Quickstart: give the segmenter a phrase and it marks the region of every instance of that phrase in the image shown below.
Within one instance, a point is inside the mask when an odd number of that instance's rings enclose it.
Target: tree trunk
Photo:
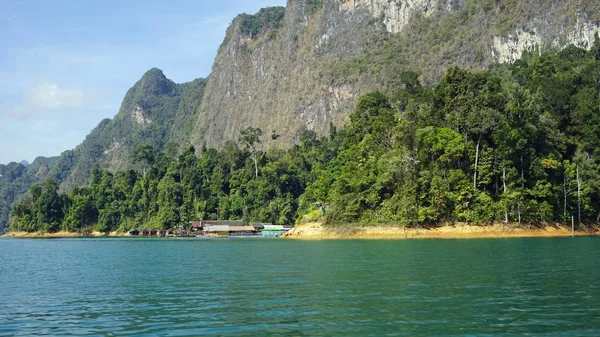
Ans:
[[[567,206],[567,181],[566,174],[564,179],[563,186],[563,218],[566,222]]]
[[[503,168],[503,194],[506,194],[507,192],[506,179],[506,170],[507,169]],[[508,205],[505,205],[505,224],[508,224]]]
[[[473,190],[475,191],[477,188],[477,171],[479,156],[479,151],[481,138],[481,134],[478,139],[476,148],[475,161],[473,179]]]
[[[255,178],[259,177],[258,176],[257,160],[257,156],[255,152],[253,155],[253,156],[255,167]]]
[[[520,157],[521,169],[521,188],[524,188],[524,169],[523,156],[522,153]]]
[[[581,213],[580,204],[581,192],[581,188],[582,182],[579,173],[579,169],[577,165],[576,170],[577,188],[578,208],[578,227],[581,223]]]

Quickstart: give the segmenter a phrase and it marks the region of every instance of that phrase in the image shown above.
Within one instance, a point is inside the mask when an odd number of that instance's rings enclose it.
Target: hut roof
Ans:
[[[210,232],[224,232],[229,231],[229,227],[231,226],[225,225],[215,225],[211,226],[205,226],[204,229],[205,231]]]
[[[272,225],[271,223],[251,223],[248,225],[255,227],[253,228],[261,229],[265,227],[265,226]]]
[[[256,229],[252,226],[229,226],[229,231],[232,232],[238,232],[249,231],[253,231]]]
[[[264,230],[285,230],[283,226],[281,225],[265,225],[264,228]]]
[[[202,221],[191,221],[190,223],[190,227],[193,228],[197,228],[202,227]]]

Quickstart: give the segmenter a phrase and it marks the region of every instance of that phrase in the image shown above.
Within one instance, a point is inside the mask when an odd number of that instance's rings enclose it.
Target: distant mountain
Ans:
[[[175,151],[181,146],[185,145],[191,131],[191,122],[196,115],[196,110],[202,99],[206,80],[198,79],[188,83],[177,84],[166,78],[161,70],[154,68],[144,74],[140,80],[127,92],[117,115],[112,119],[105,119],[74,149],[63,152],[59,157],[49,158],[37,158],[32,165],[26,166],[20,163],[12,163],[8,165],[0,165],[0,172],[4,177],[0,178],[0,227],[7,225],[11,206],[29,190],[30,186],[51,178],[61,183],[61,190],[65,191],[75,186],[88,184],[90,171],[95,165],[112,170],[122,170],[133,166],[131,157],[134,149],[139,145],[150,145],[157,151],[164,150],[167,145]]]
[[[31,164],[26,160],[23,160],[19,163],[25,167],[27,167]]]
[[[161,70],[154,68],[144,74],[140,80],[126,93],[118,113],[113,119],[105,119],[90,133],[82,143],[73,150],[63,153],[58,160],[59,170],[63,189],[88,183],[90,169],[95,165],[114,170],[120,170],[132,167],[131,157],[134,149],[139,145],[150,145],[157,151],[163,150],[168,143],[181,142],[186,138],[191,129],[186,127],[195,114],[195,109],[200,105],[206,81],[201,78],[188,83],[177,84],[166,78]],[[179,145],[174,145],[175,150]]]
[[[0,164],[0,231],[7,226],[10,212],[14,203],[20,200],[29,190],[32,185],[40,183],[49,178],[56,178],[55,172],[53,167],[58,157],[47,158],[43,157],[38,157],[27,167],[20,163],[12,162],[6,165]]]

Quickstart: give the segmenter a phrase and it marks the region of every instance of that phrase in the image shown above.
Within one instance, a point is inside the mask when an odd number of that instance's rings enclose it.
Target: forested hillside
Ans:
[[[145,73],[142,77],[126,94],[118,114],[112,119],[104,119],[75,149],[64,151],[60,156],[49,159],[39,158],[31,165],[27,167],[17,163],[12,163],[6,166],[0,165],[0,182],[0,229],[8,223],[10,210],[16,201],[20,200],[33,184],[38,184],[47,179],[53,179],[58,183],[60,190],[66,192],[77,186],[87,185],[90,180],[90,170],[95,166],[114,171],[135,167],[132,160],[132,153],[138,143],[147,144],[158,150],[178,151],[180,144],[185,144],[191,130],[191,126],[196,117],[195,112],[202,99],[206,80],[198,79],[188,83],[177,84],[165,77],[161,70],[154,68]]]
[[[71,151],[67,151],[61,155],[60,159],[64,164],[60,170],[64,175],[58,179],[64,190],[88,183],[90,169],[96,165],[114,171],[130,168],[132,164],[132,153],[136,146],[141,143],[151,145],[155,148],[163,150],[169,142],[175,142],[187,136],[185,126],[189,124],[191,118],[203,95],[204,79],[198,79],[189,83],[177,84],[166,78],[161,70],[154,68],[145,73],[139,81],[126,93],[118,113],[113,119],[105,119],[91,132],[81,144]]]
[[[390,96],[377,92],[360,97],[347,127],[338,131],[332,125],[330,136],[318,139],[313,131],[304,131],[297,145],[288,150],[273,149],[263,152],[260,139],[263,131],[250,124],[239,136],[237,144],[229,141],[221,150],[188,148],[180,154],[154,153],[151,146],[138,146],[134,156],[141,168],[113,173],[93,168],[90,186],[74,189],[67,195],[59,195],[57,183],[51,180],[32,188],[29,196],[13,210],[13,228],[27,231],[92,228],[104,231],[144,227],[171,228],[193,219],[243,219],[247,221],[266,221],[282,224],[324,218],[328,223],[393,224],[412,226],[444,222],[468,222],[482,224],[493,222],[515,222],[531,224],[570,222],[572,215],[578,225],[597,224],[600,210],[600,189],[598,171],[600,159],[600,42],[597,37],[591,52],[571,46],[557,53],[539,55],[530,54],[511,65],[500,65],[489,71],[469,71],[458,68],[450,68],[437,86],[421,86],[416,73],[406,72],[400,74],[405,84]]]
[[[0,165],[0,233],[9,225],[8,221],[11,210],[15,202],[24,196],[34,184],[38,184],[51,177],[56,178],[56,171],[52,169],[58,157],[47,158],[39,157],[26,167],[20,163],[13,162],[6,165]]]

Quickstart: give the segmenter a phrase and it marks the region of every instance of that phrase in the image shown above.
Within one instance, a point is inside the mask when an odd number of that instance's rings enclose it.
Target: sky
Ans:
[[[78,145],[101,120],[115,115],[127,90],[151,67],[161,68],[167,77],[180,83],[209,75],[216,52],[224,37],[226,29],[236,15],[242,13],[256,13],[261,7],[285,5],[286,0],[112,0],[92,1],[70,0],[0,0],[0,164],[24,160],[31,162],[38,156],[55,156]]]

